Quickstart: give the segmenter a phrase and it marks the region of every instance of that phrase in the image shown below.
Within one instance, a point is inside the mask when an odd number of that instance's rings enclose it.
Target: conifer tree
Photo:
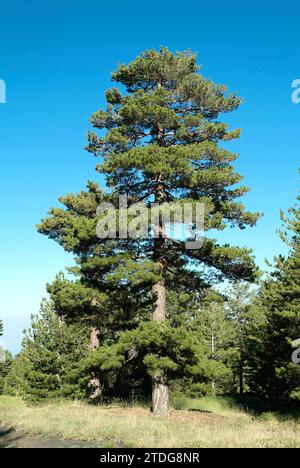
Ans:
[[[8,351],[6,349],[2,358],[0,361],[0,394],[4,393],[4,391],[6,379],[10,371],[14,361],[13,355]]]
[[[211,382],[211,390],[213,394],[220,393],[229,388],[232,380],[232,374],[231,363],[236,353],[235,342],[236,335],[232,321],[229,320],[225,306],[223,297],[214,291],[209,291],[202,302],[198,312],[194,319],[190,321],[189,328],[196,333],[203,337],[207,349],[206,352],[209,360],[211,361],[213,370]]]
[[[260,306],[265,312],[263,325],[252,331],[252,338],[248,352],[251,369],[251,373],[249,377],[249,384],[252,390],[272,402],[290,405],[300,401],[300,368],[299,364],[300,322],[300,207],[300,199],[298,195],[296,205],[289,210],[288,217],[281,211],[281,216],[284,226],[284,230],[280,232],[280,236],[289,249],[287,256],[281,255],[275,258],[274,268],[268,279],[264,282],[260,295]],[[295,341],[295,348],[292,347]]]
[[[99,132],[89,132],[87,149],[102,160],[96,169],[106,176],[107,186],[112,190],[104,195],[95,185],[89,186],[89,193],[63,198],[66,209],[54,209],[38,228],[41,232],[56,240],[76,255],[78,266],[73,270],[78,276],[78,282],[51,285],[50,291],[59,309],[95,317],[109,333],[110,323],[117,324],[121,317],[129,314],[128,331],[119,336],[125,363],[127,351],[124,346],[136,341],[142,347],[133,330],[138,330],[146,338],[145,327],[149,326],[149,337],[157,330],[157,341],[161,343],[166,334],[177,342],[176,335],[169,332],[166,301],[167,291],[192,282],[194,288],[202,290],[217,281],[241,279],[253,281],[257,270],[249,249],[220,245],[216,240],[207,238],[199,250],[186,249],[185,241],[178,242],[166,235],[166,227],[161,214],[153,235],[150,217],[148,236],[143,239],[96,240],[96,219],[94,202],[89,199],[99,196],[115,204],[119,194],[128,195],[130,205],[143,201],[150,211],[152,201],[161,208],[177,203],[181,206],[192,203],[195,211],[196,202],[205,206],[205,228],[207,232],[213,229],[222,230],[227,226],[243,228],[255,225],[259,215],[248,213],[238,199],[248,191],[247,187],[237,185],[243,178],[234,171],[233,162],[239,156],[223,148],[220,143],[239,137],[240,130],[231,130],[219,120],[222,114],[237,110],[241,100],[233,94],[226,95],[226,88],[207,80],[200,74],[195,55],[189,52],[171,53],[164,47],[158,51],[150,50],[143,53],[128,65],[120,65],[112,75],[113,81],[126,89],[113,88],[106,91],[107,109],[97,111],[91,118],[91,123]],[[157,345],[151,358],[152,406],[155,414],[167,413],[169,405],[169,379],[173,366]],[[156,324],[149,322],[149,307],[152,307],[152,319]],[[102,361],[102,366],[110,365]],[[144,346],[150,345],[147,339]]]
[[[135,263],[128,251],[129,245],[126,239],[121,242],[115,239],[101,240],[96,235],[97,221],[97,207],[102,203],[113,202],[113,197],[102,190],[96,183],[88,182],[87,191],[76,194],[71,194],[58,199],[65,207],[52,209],[49,216],[38,227],[39,231],[47,235],[58,242],[66,251],[74,253],[77,266],[67,269],[76,276],[73,282],[60,273],[47,288],[55,306],[56,312],[66,320],[72,323],[82,319],[90,328],[90,348],[95,350],[106,341],[112,342],[118,334],[122,331],[136,327],[140,320],[145,320],[149,314],[150,308],[149,285],[156,277],[150,268],[149,261]],[[91,379],[89,384],[91,397],[95,402],[101,398],[103,386],[99,379],[98,365],[91,369]]]
[[[9,370],[4,379],[3,386],[3,393],[6,395],[23,397],[26,398],[26,383],[25,376],[27,365],[25,357],[22,352],[17,354],[11,363]]]
[[[10,370],[13,361],[13,357],[11,353],[3,348],[0,342],[0,394],[2,394],[4,389],[5,381],[6,378]],[[0,337],[3,336],[4,329],[3,326],[3,322],[4,321],[0,320]]]
[[[227,316],[231,323],[234,330],[235,355],[233,359],[232,366],[234,377],[238,379],[238,388],[240,396],[244,395],[245,385],[245,375],[247,371],[247,350],[249,346],[248,340],[253,327],[261,323],[260,314],[256,306],[257,291],[253,290],[249,284],[244,282],[239,282],[226,289],[227,302],[226,300],[227,312]]]
[[[31,328],[26,331],[23,341],[20,356],[17,363],[20,369],[12,368],[13,375],[9,375],[8,379],[11,383],[16,379],[23,394],[29,401],[39,402],[57,398],[81,398],[85,396],[85,384],[82,388],[79,364],[82,359],[88,356],[88,344],[85,327],[79,324],[73,325],[68,325],[61,319],[56,314],[52,303],[44,300],[41,305],[40,314],[32,317]]]
[[[2,371],[5,363],[6,356],[6,352],[4,348],[2,347],[2,343],[0,343],[0,371],[1,373],[1,368],[2,366]],[[3,331],[4,333],[3,327],[3,323],[0,319],[0,337],[3,336]]]

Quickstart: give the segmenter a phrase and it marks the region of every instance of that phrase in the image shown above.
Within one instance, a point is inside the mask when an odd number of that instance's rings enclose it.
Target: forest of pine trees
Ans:
[[[249,189],[240,184],[243,177],[235,171],[234,162],[238,157],[221,144],[240,137],[240,129],[231,129],[223,120],[223,115],[237,110],[241,102],[240,98],[202,76],[193,53],[179,52],[174,54],[165,48],[145,51],[128,65],[121,64],[111,76],[116,86],[106,91],[107,108],[96,111],[89,120],[95,130],[88,133],[87,151],[100,160],[95,169],[106,178],[106,188],[90,180],[85,191],[59,197],[60,207],[52,208],[38,226],[38,231],[56,242],[74,257],[74,265],[67,268],[67,274],[59,273],[47,289],[50,298],[42,302],[40,313],[32,318],[31,329],[25,332],[21,353],[13,359],[9,353],[0,368],[0,391],[12,395],[20,395],[33,403],[60,398],[85,399],[95,404],[114,399],[149,401],[153,414],[168,414],[171,396],[183,394],[190,397],[212,394],[258,399],[263,406],[296,405],[300,398],[300,366],[292,361],[293,343],[300,338],[300,197],[287,216],[282,213],[284,228],[279,234],[288,247],[288,255],[275,258],[267,273],[259,271],[252,251],[248,248],[218,243],[218,231],[232,228],[249,229],[259,222],[260,213],[249,213],[240,200]],[[101,238],[97,237],[98,207],[103,202],[113,205],[119,218],[119,195],[127,195],[129,208],[143,201],[147,216],[153,203],[160,209],[158,226],[153,231],[150,220],[146,238]],[[168,235],[161,211],[175,203],[183,207],[188,204],[195,210],[198,202],[204,206],[205,236],[199,249],[186,249],[186,239],[175,239]],[[195,232],[192,225],[187,237]]]

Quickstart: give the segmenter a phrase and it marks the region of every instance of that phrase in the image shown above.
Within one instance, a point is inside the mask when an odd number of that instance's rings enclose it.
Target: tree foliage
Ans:
[[[82,324],[66,324],[62,319],[58,317],[51,302],[43,301],[41,307],[39,315],[32,317],[31,328],[26,331],[23,341],[21,353],[17,357],[7,378],[5,389],[7,393],[22,395],[32,402],[41,402],[51,399],[64,398],[83,398],[86,393],[86,381],[81,381],[82,377],[80,370],[80,361],[88,355],[88,341],[86,329]]]
[[[286,256],[280,255],[276,257],[273,270],[264,283],[259,298],[259,305],[264,310],[265,318],[263,326],[255,328],[249,351],[252,372],[249,381],[252,391],[261,395],[271,401],[286,403],[300,400],[300,368],[298,363],[292,361],[292,355],[295,350],[292,343],[300,339],[300,278],[299,274],[300,268],[300,209],[299,205],[300,197],[298,197],[296,205],[289,210],[289,216],[281,215],[284,226],[284,230],[280,232],[280,236],[289,248],[289,252]]]
[[[144,364],[148,373],[153,375],[163,369],[165,373],[161,378],[165,383],[175,370],[188,370],[189,366],[180,366],[171,354],[171,349],[176,345],[180,356],[180,345],[190,345],[183,333],[181,343],[176,337],[179,333],[166,311],[171,309],[165,302],[165,290],[168,297],[197,289],[202,293],[215,283],[225,280],[255,280],[258,271],[249,249],[220,244],[214,239],[207,236],[201,249],[187,249],[184,240],[179,241],[166,236],[166,226],[160,223],[158,239],[153,236],[150,216],[148,234],[142,239],[137,238],[100,239],[96,237],[97,207],[102,202],[110,203],[118,209],[117,201],[120,194],[128,195],[129,205],[143,201],[149,211],[154,200],[160,207],[177,203],[181,205],[201,203],[205,206],[205,227],[207,235],[212,230],[222,230],[228,227],[244,228],[255,225],[260,214],[247,212],[239,200],[249,189],[241,184],[242,176],[235,172],[233,164],[238,156],[224,148],[223,143],[239,137],[241,130],[232,130],[221,119],[222,114],[235,111],[242,101],[236,95],[227,93],[226,87],[214,83],[203,77],[196,62],[196,56],[191,52],[172,53],[166,48],[144,52],[128,65],[120,64],[111,79],[119,86],[106,91],[107,108],[94,113],[90,119],[95,131],[89,132],[87,150],[102,160],[97,166],[98,172],[106,177],[107,191],[89,181],[88,191],[61,197],[63,208],[54,208],[38,227],[39,231],[58,242],[67,251],[75,254],[76,266],[69,269],[76,277],[75,282],[59,276],[48,288],[57,312],[68,319],[82,318],[97,326],[103,347],[95,353],[102,368],[121,364],[132,340],[138,342],[133,345],[145,349]],[[152,310],[154,320],[167,321],[162,327],[149,323]],[[174,343],[168,347],[163,347],[163,342],[172,338]],[[138,341],[139,333],[146,341]],[[148,341],[146,329],[153,340]]]

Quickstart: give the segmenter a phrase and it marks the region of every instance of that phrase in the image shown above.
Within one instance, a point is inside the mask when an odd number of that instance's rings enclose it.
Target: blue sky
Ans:
[[[245,100],[238,112],[223,119],[244,130],[241,140],[231,144],[231,149],[242,154],[236,165],[253,191],[244,199],[247,208],[266,213],[258,226],[244,232],[230,231],[222,237],[230,242],[253,247],[259,265],[263,267],[265,258],[284,250],[274,231],[280,226],[279,211],[292,205],[298,192],[300,106],[291,102],[291,82],[300,77],[300,46],[299,23],[300,5],[288,0],[284,2],[258,1],[224,1],[204,2],[197,0],[153,2],[77,0],[43,1],[29,0],[25,2],[0,0],[0,77],[7,83],[7,104],[0,104],[1,206],[1,223],[0,238],[1,260],[0,282],[1,286],[0,317],[4,319],[6,344],[14,353],[19,349],[23,327],[30,323],[30,315],[38,311],[40,300],[45,294],[45,284],[73,260],[59,246],[35,232],[35,226],[60,195],[81,190],[88,179],[100,180],[94,169],[95,161],[84,149],[89,115],[103,105],[104,89],[110,86],[110,74],[119,62],[128,62],[144,49],[166,45],[172,50],[192,49],[198,52],[203,74],[214,81],[226,84],[231,91],[237,91]]]

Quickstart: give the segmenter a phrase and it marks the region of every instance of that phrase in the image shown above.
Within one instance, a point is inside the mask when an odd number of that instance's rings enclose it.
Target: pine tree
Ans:
[[[3,359],[1,360],[0,361],[0,394],[3,394],[4,392],[6,379],[10,371],[14,361],[13,355],[8,351],[6,351],[8,350],[4,351]]]
[[[0,394],[2,394],[4,390],[5,382],[6,378],[10,371],[13,361],[13,355],[8,351],[3,348],[0,342]],[[3,336],[4,330],[3,326],[3,322],[4,321],[0,320],[0,337]]]
[[[62,198],[66,209],[53,209],[39,227],[41,232],[56,240],[76,255],[77,267],[71,271],[79,276],[76,283],[55,282],[49,289],[58,309],[91,317],[105,329],[98,333],[110,339],[110,326],[124,334],[128,328],[129,340],[122,334],[121,342],[131,343],[136,328],[145,337],[144,327],[149,327],[150,336],[156,329],[158,343],[169,326],[166,299],[168,291],[190,282],[194,288],[204,289],[216,281],[237,279],[254,280],[257,270],[249,249],[217,244],[216,240],[207,238],[199,250],[186,249],[186,244],[167,236],[167,228],[161,213],[153,235],[150,217],[148,235],[145,239],[96,239],[95,203],[104,200],[115,204],[119,194],[127,194],[130,206],[142,201],[150,211],[152,201],[161,210],[176,203],[182,206],[191,203],[195,212],[197,202],[205,206],[205,231],[213,229],[222,230],[227,226],[236,226],[242,229],[255,224],[259,215],[246,212],[238,199],[248,191],[247,186],[236,187],[243,177],[234,172],[233,162],[237,156],[217,144],[239,137],[240,130],[230,131],[227,125],[219,121],[220,115],[238,109],[241,100],[234,95],[226,95],[226,88],[208,81],[200,74],[195,54],[182,52],[174,54],[163,48],[158,51],[150,50],[143,53],[128,65],[120,65],[112,75],[113,80],[127,89],[124,95],[118,87],[106,91],[108,107],[93,114],[90,122],[101,133],[89,132],[87,150],[103,159],[96,169],[105,176],[110,193],[104,192],[91,183],[88,192]],[[169,407],[169,378],[171,373],[166,356],[157,349],[151,365],[152,387],[152,406],[155,414],[166,413]],[[154,325],[148,322],[151,306]]]
[[[19,385],[26,398],[34,402],[39,402],[57,398],[82,398],[85,394],[85,390],[81,388],[79,362],[88,355],[88,347],[84,327],[77,325],[68,325],[58,317],[51,302],[43,301],[41,305],[40,315],[32,316],[31,328],[26,331],[18,363],[21,367],[18,372],[14,369],[14,376],[18,376],[24,383]],[[13,381],[12,375],[8,380]]]
[[[211,383],[211,392],[214,394],[221,393],[229,389],[232,378],[232,374],[231,363],[236,353],[236,333],[232,322],[228,317],[223,297],[214,290],[208,292],[201,304],[197,314],[189,324],[189,329],[204,338],[205,343],[207,350],[207,355],[212,364],[213,373]]]
[[[252,345],[249,352],[251,367],[251,376],[249,380],[252,390],[272,402],[290,405],[300,400],[300,369],[297,358],[294,363],[291,356],[300,352],[293,348],[293,342],[300,339],[300,250],[300,197],[297,197],[297,204],[289,210],[289,217],[281,212],[281,218],[284,224],[284,231],[280,231],[280,236],[289,248],[288,256],[279,255],[275,260],[273,271],[263,285],[260,294],[260,307],[265,311],[265,321],[261,327],[256,329],[252,339]]]
[[[23,353],[19,353],[13,360],[9,369],[9,371],[5,377],[4,382],[3,389],[3,393],[6,395],[23,397],[26,398],[26,383],[25,376],[27,369],[27,362]]]
[[[0,374],[1,376],[1,371],[3,371],[5,364],[6,356],[6,352],[2,345],[2,343],[0,343]],[[3,323],[0,319],[0,337],[3,336],[3,331],[4,333],[3,327]]]
[[[234,329],[235,355],[232,364],[233,372],[235,378],[238,378],[238,387],[240,396],[244,395],[245,385],[245,374],[247,371],[247,350],[249,346],[248,340],[250,337],[253,326],[255,326],[261,323],[259,311],[256,306],[257,291],[252,289],[248,283],[241,282],[234,284],[226,290],[227,302],[226,300],[227,316],[231,322]]]

